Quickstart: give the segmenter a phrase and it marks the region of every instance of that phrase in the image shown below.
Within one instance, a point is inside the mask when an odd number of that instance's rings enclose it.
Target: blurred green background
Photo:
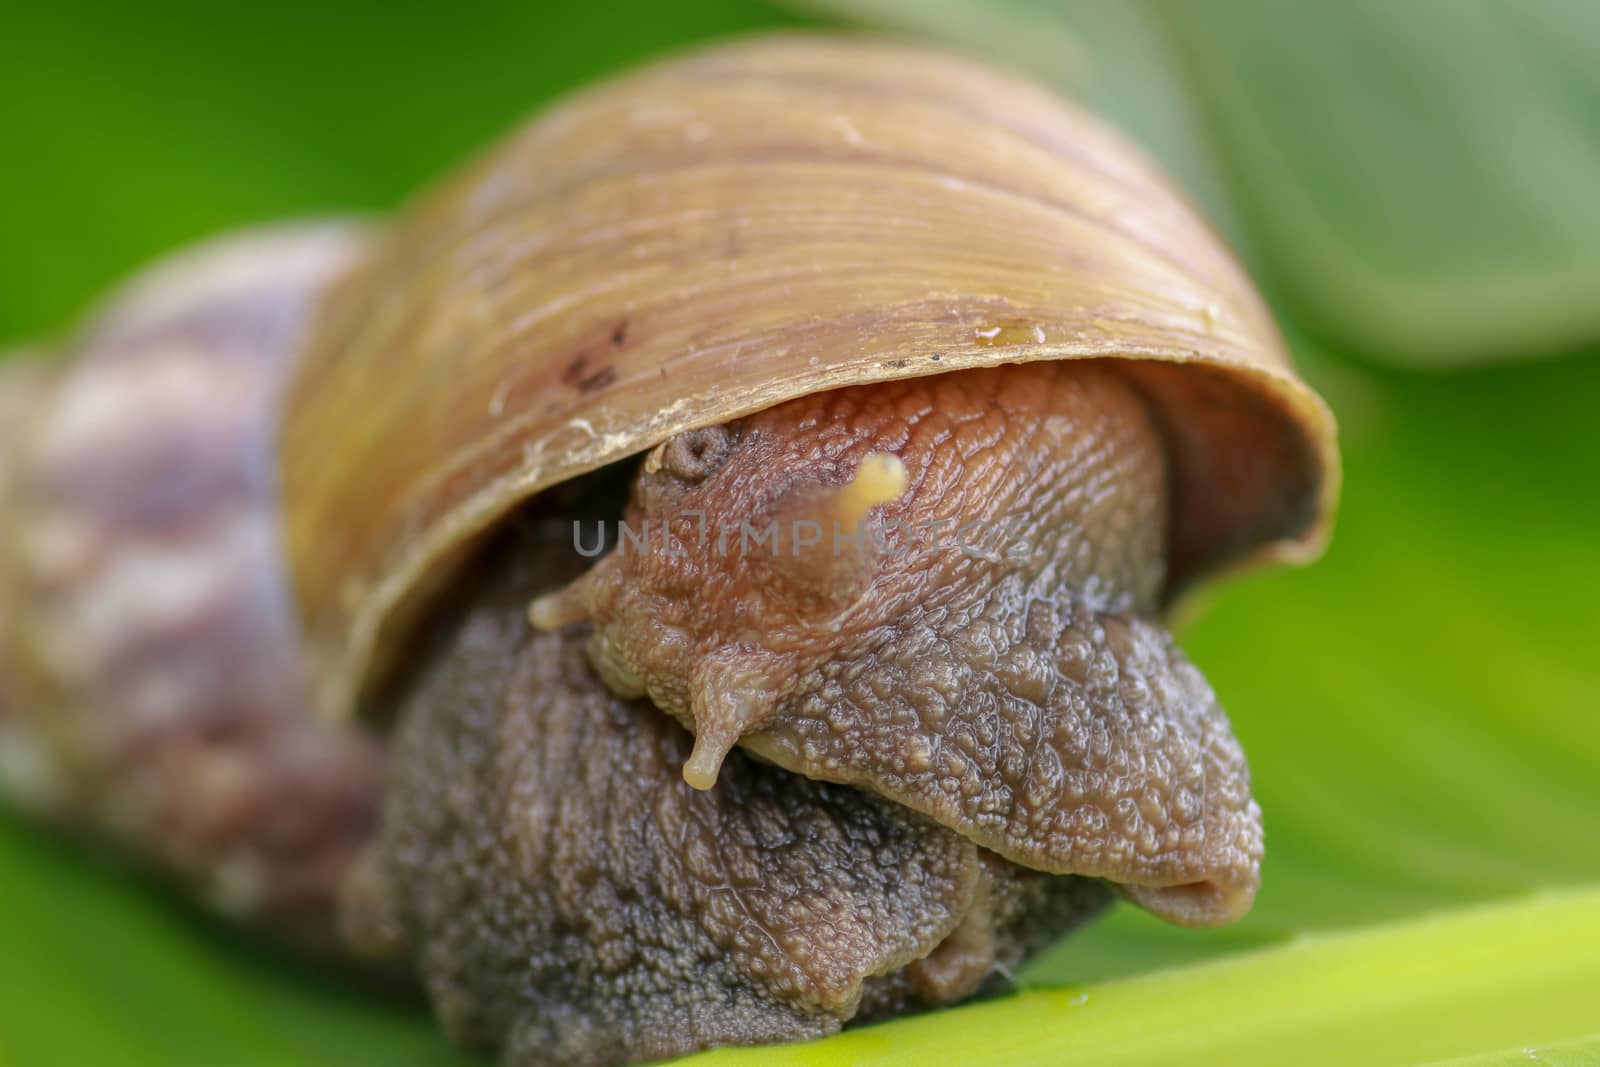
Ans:
[[[1252,762],[1269,835],[1263,891],[1250,917],[1227,931],[1176,931],[1127,909],[1049,954],[1025,976],[1030,985],[1072,987],[874,1029],[799,1051],[712,1054],[717,1063],[907,1063],[930,1054],[999,1062],[1423,1062],[1539,1045],[1544,1062],[1592,1062],[1600,1031],[1600,492],[1600,6],[1590,2],[1111,3],[874,0],[779,7],[733,0],[538,4],[216,4],[158,0],[135,7],[70,3],[9,10],[0,29],[0,346],[56,334],[110,281],[176,245],[236,225],[315,213],[381,212],[560,91],[667,48],[755,27],[852,23],[943,40],[1035,75],[1108,115],[1162,159],[1241,249],[1271,297],[1303,367],[1340,415],[1347,468],[1345,504],[1330,555],[1313,569],[1257,576],[1223,591],[1183,640],[1225,701]],[[374,995],[208,922],[116,864],[0,814],[0,1064],[408,1064],[461,1062],[410,998]]]

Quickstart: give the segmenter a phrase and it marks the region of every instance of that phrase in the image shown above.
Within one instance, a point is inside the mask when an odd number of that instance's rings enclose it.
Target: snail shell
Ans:
[[[1332,416],[1292,370],[1266,309],[1229,253],[1137,151],[1065,102],[958,59],[885,44],[785,36],[730,44],[675,59],[576,95],[407,208],[385,232],[331,226],[258,234],[202,249],[135,282],[72,343],[60,371],[7,368],[0,380],[0,499],[12,512],[0,560],[0,704],[0,786],[112,829],[232,913],[322,919],[354,853],[375,834],[383,753],[375,736],[350,726],[417,638],[445,586],[512,513],[546,490],[675,438],[828,391],[1013,364],[1105,360],[1068,384],[1093,407],[1129,406],[1160,446],[1139,452],[1165,489],[1156,613],[1223,571],[1316,555],[1326,538],[1339,483]],[[976,821],[886,789],[873,796],[815,778],[766,740],[748,747],[799,776],[734,752],[724,790],[692,795],[662,767],[618,761],[609,773],[666,809],[739,825],[745,794],[790,797],[802,817],[825,809],[853,828],[838,850],[738,857],[759,876],[782,861],[801,890],[818,854],[843,871],[858,842],[887,834],[881,870],[849,887],[870,908],[939,854],[961,875],[927,887],[917,938],[863,940],[815,1005],[770,990],[756,998],[784,1018],[764,1039],[836,1028],[864,1003],[942,1002],[972,992],[996,960],[1019,959],[1038,939],[1009,928],[1068,927],[1104,904],[1104,885],[1037,872],[1117,878],[1126,862],[1085,869],[973,831]],[[473,815],[561,774],[607,798],[572,761],[485,778],[435,742],[473,728],[497,738],[499,718],[468,725],[424,697],[397,746],[422,786],[392,794],[388,862],[350,893],[365,900],[459,892],[499,916],[494,871],[430,865],[438,837],[548,845],[553,821],[479,827]],[[1118,644],[1153,675],[1180,669],[1195,714],[1158,723],[1176,752],[1208,751],[1227,779],[1237,878],[1215,902],[1184,897],[1212,871],[1161,871],[1123,886],[1126,895],[1181,922],[1226,922],[1254,895],[1261,836],[1242,758],[1208,689],[1148,618],[1109,637],[1093,614],[1043,621]],[[546,715],[505,716],[528,739],[591,731],[624,757],[638,738],[681,760],[687,736],[645,704],[590,688],[572,634],[533,635],[500,604],[494,615],[509,660],[532,648],[577,696]],[[491,1041],[531,1016],[499,998],[498,976],[488,989],[436,997],[471,1039],[478,1008],[500,1004]],[[444,908],[440,927],[414,920],[413,940],[475,960],[485,947]],[[431,779],[489,791],[435,834]],[[676,857],[583,855],[648,887]],[[468,625],[464,654],[429,673],[452,695],[479,675]],[[940,978],[930,961],[971,930],[999,936]],[[652,1032],[618,1052],[583,1034],[572,1039],[593,1062],[666,1048]],[[675,948],[694,956],[707,909],[663,910],[687,932]],[[572,872],[520,869],[524,904]],[[575,1013],[586,1007],[558,959],[546,961]],[[739,1039],[736,1020],[671,1048]],[[880,464],[871,501],[907,472]],[[644,470],[695,462],[666,448]],[[759,958],[767,984],[792,960]]]
[[[575,95],[411,206],[372,258],[327,301],[285,409],[281,450],[287,554],[323,713],[348,717],[390,660],[428,598],[485,529],[538,491],[663,441],[819,390],[1019,361],[1121,358],[1153,402],[1175,465],[1168,604],[1201,580],[1250,565],[1315,557],[1326,537],[1339,482],[1332,416],[1293,371],[1268,312],[1230,253],[1137,150],[1067,102],[963,60],[894,45],[793,36],[739,42],[677,58]]]
[[[0,366],[0,515],[0,791],[45,814],[98,828],[225,913],[271,924],[298,940],[329,944],[333,935],[328,901],[349,857],[371,832],[383,760],[375,739],[307,722],[308,685],[295,615],[282,581],[276,470],[271,453],[279,404],[315,300],[366,251],[367,234],[349,223],[329,223],[264,230],[221,239],[163,261],[118,291],[66,345],[60,361]]]

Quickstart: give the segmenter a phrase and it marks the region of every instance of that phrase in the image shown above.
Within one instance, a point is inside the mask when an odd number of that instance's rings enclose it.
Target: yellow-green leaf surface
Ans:
[[[1600,1054],[1600,571],[1594,562],[1600,525],[1600,359],[1594,351],[1551,362],[1431,375],[1370,367],[1367,350],[1318,347],[1291,316],[1290,341],[1343,420],[1348,470],[1345,507],[1329,558],[1309,570],[1260,575],[1223,591],[1183,640],[1227,704],[1253,764],[1269,837],[1263,890],[1254,913],[1229,930],[1182,932],[1126,908],[1028,968],[1021,995],[794,1048],[708,1053],[706,1064],[1183,1063],[1593,1063]],[[221,227],[291,214],[384,207],[555,92],[666,46],[792,17],[734,0],[536,5],[318,5],[305,0],[231,8],[166,0],[133,8],[44,5],[8,13],[0,40],[0,229],[0,346],[52,330],[115,275],[177,243]],[[367,989],[202,920],[163,890],[79,845],[0,815],[0,1067],[66,1064],[391,1065],[476,1063],[445,1045],[417,1000]],[[1184,94],[1157,90],[1146,110],[1180,133],[1189,128]],[[1179,168],[1206,197],[1203,153]],[[1263,278],[1275,294],[1299,285],[1271,272]]]
[[[1003,1001],[853,1032],[831,1040],[774,1051],[721,1050],[696,1059],[707,1067],[866,1067],[938,1060],[963,1063],[991,1060],[1017,1067],[1042,1067],[1067,1062],[1154,1067],[1213,1063],[1244,1067],[1302,1063],[1411,1064],[1461,1049],[1521,1041],[1534,1048],[1530,1035],[1569,1036],[1575,1018],[1592,1014],[1600,977],[1600,890],[1459,912],[1341,935],[1306,937],[1280,948],[1099,985],[1022,993]]]

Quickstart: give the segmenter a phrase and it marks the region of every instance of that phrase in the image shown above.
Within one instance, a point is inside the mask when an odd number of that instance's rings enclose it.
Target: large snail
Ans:
[[[1223,924],[1251,906],[1263,841],[1243,755],[1211,690],[1162,628],[1177,598],[1223,572],[1320,551],[1339,481],[1331,416],[1292,371],[1264,305],[1220,242],[1133,149],[1059,99],[963,61],[885,44],[783,36],[714,47],[579,92],[375,230],[335,223],[253,232],[187,253],[129,284],[50,362],[0,365],[4,610],[0,617],[0,778],[16,801],[114,837],[229,912],[304,943],[412,960],[451,1034],[521,1064],[610,1064],[830,1033],[843,1024],[966,998],[1119,895],[1179,924]],[[610,552],[588,567],[601,528]]]

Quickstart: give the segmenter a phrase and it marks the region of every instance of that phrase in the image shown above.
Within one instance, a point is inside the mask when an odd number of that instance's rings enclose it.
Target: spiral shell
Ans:
[[[1168,600],[1227,568],[1313,557],[1323,545],[1339,482],[1332,417],[1294,372],[1264,304],[1223,244],[1140,153],[1067,102],[959,59],[887,44],[795,36],[737,42],[674,59],[573,96],[408,208],[373,259],[334,294],[301,364],[282,430],[286,541],[325,713],[348,715],[430,593],[480,534],[529,495],[696,427],[711,425],[820,389],[1006,363],[1057,359],[1118,358],[1154,404],[1178,470]]]

